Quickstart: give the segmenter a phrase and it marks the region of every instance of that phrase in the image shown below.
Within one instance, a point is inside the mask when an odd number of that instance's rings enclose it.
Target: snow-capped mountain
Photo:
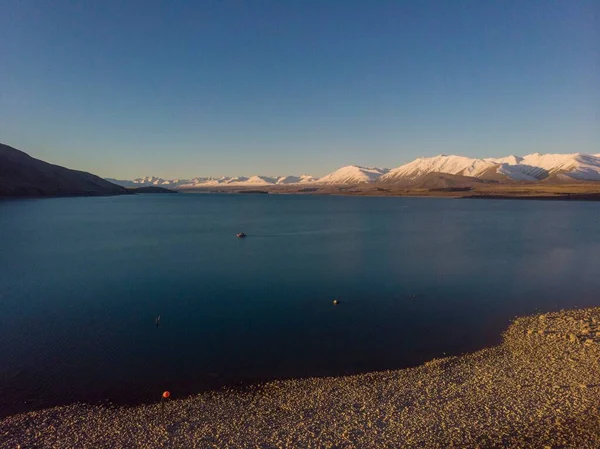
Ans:
[[[522,157],[510,155],[506,157],[481,159],[450,155],[442,155],[425,158],[419,158],[412,162],[393,169],[379,180],[383,182],[406,181],[413,181],[429,173],[442,173],[488,179],[512,181],[538,181],[544,179],[553,174],[558,174],[574,180],[600,181],[600,156],[577,153],[569,154],[545,154],[535,153]]]
[[[282,185],[289,184],[298,184],[311,183],[316,181],[319,179],[309,175],[302,175],[300,176],[282,176],[278,178],[276,184]]]
[[[354,165],[350,165],[341,168],[315,181],[320,184],[344,184],[367,183],[375,182],[383,175],[389,172],[389,169],[383,168],[365,167]]]
[[[227,186],[248,185],[255,185],[258,183],[258,179],[253,179],[250,181],[251,178],[241,176],[237,177],[222,177],[218,178],[208,177],[200,177],[194,178],[187,183],[178,186],[182,189],[200,187],[219,186],[223,185]]]
[[[132,181],[134,184],[138,184],[144,186],[148,186],[152,185],[159,186],[163,186],[176,185],[187,182],[187,180],[182,180],[178,179],[168,180],[153,176],[135,179]]]
[[[547,171],[543,168],[531,166],[523,162],[524,158],[512,155],[508,157],[479,159],[453,155],[446,155],[442,154],[434,157],[419,158],[412,162],[399,167],[392,170],[380,180],[383,182],[403,180],[414,181],[429,173],[441,173],[487,179],[501,180],[502,176],[514,181],[534,181],[542,179],[548,176]]]
[[[110,178],[106,178],[106,180],[115,184],[120,185],[126,187],[140,187],[157,186],[161,186],[169,188],[176,188],[183,184],[190,182],[187,180],[174,179],[172,180],[165,180],[165,179],[153,176],[149,176],[142,178],[137,178],[133,180],[119,180]]]
[[[309,175],[271,177],[265,176],[239,177],[233,178],[225,177],[216,179],[212,178],[195,178],[185,184],[178,186],[182,189],[191,188],[198,188],[212,186],[237,186],[235,187],[252,186],[286,185],[307,184],[349,184],[375,182],[382,174],[387,173],[388,169],[371,168],[356,166],[353,165],[341,168],[321,178],[316,178]]]
[[[245,187],[295,185],[303,184],[326,185],[337,185],[382,182],[404,182],[410,185],[415,183],[432,173],[437,173],[489,180],[500,182],[555,180],[562,182],[579,181],[600,181],[600,154],[546,154],[534,153],[522,157],[513,155],[504,157],[479,159],[455,155],[442,155],[420,158],[396,168],[392,169],[365,167],[354,165],[345,166],[319,179],[309,175],[293,176],[261,176],[257,175],[249,177],[199,177],[188,180],[173,179],[168,180],[153,176],[131,180],[106,179],[109,181],[126,187],[159,186],[177,189],[188,189],[208,187]]]
[[[198,188],[216,186],[229,186],[233,187],[256,186],[285,185],[301,184],[314,182],[317,179],[309,175],[293,176],[281,176],[273,177],[256,175],[249,177],[243,177],[199,178],[195,178],[185,183],[178,186],[178,188],[183,189]]]
[[[562,174],[575,179],[581,180],[600,181],[600,155],[591,155],[578,153],[568,154],[544,154],[536,153],[525,156],[522,163],[539,167],[547,170],[549,174]]]
[[[435,172],[466,176],[477,177],[482,175],[496,165],[496,164],[479,159],[474,159],[461,156],[450,155],[448,156],[443,154],[433,157],[419,158],[410,163],[401,166],[391,170],[379,179],[383,182],[399,179],[415,180],[429,173]]]

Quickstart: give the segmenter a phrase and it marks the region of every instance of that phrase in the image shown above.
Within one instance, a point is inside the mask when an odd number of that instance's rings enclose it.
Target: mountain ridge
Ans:
[[[418,184],[419,180],[429,174],[436,173],[503,183],[536,182],[574,182],[589,181],[600,182],[600,154],[572,153],[534,153],[523,156],[511,155],[502,157],[474,158],[464,156],[442,154],[430,157],[421,157],[393,169],[352,165],[342,167],[318,179],[309,175],[266,176],[262,175],[214,178],[210,177],[199,177],[188,180],[177,179],[169,180],[152,176],[133,180],[125,180],[107,179],[112,182],[126,187],[145,186],[161,186],[183,190],[188,189],[218,187],[239,187],[293,185],[342,185],[386,183]]]
[[[119,185],[113,184],[91,173],[70,169],[34,158],[22,151],[5,144],[0,144],[0,197],[31,197],[54,196],[82,196],[131,194],[127,189]]]

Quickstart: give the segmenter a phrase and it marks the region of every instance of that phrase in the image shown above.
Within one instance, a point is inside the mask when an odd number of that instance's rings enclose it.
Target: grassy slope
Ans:
[[[271,193],[288,194],[308,194],[374,196],[413,196],[463,198],[467,197],[531,199],[535,198],[548,199],[600,199],[600,183],[552,184],[539,183],[523,184],[504,184],[482,183],[470,186],[470,190],[465,190],[465,186],[422,188],[407,187],[384,184],[370,184],[346,186],[261,186],[261,190]],[[208,191],[229,193],[246,191],[248,188],[238,187],[220,187],[214,188],[179,190],[183,192],[208,192]]]

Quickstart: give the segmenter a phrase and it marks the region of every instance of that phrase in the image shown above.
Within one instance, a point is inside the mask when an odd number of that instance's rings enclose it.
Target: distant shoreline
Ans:
[[[108,407],[77,404],[11,416],[0,421],[0,433],[8,447],[73,447],[83,444],[100,448],[129,447],[205,447],[236,448],[249,446],[268,447],[342,446],[368,448],[393,447],[576,447],[582,449],[600,447],[600,363],[600,307],[582,310],[574,310],[517,318],[504,334],[501,345],[461,356],[432,360],[419,367],[341,377],[275,381],[245,389],[210,392],[166,402],[163,411],[160,404],[125,407]]]
[[[470,199],[485,200],[530,200],[553,201],[600,201],[600,185],[583,183],[571,185],[551,185],[545,186],[521,184],[493,186],[486,186],[482,188],[468,188],[458,187],[454,188],[412,189],[397,188],[390,186],[383,187],[375,184],[369,184],[350,186],[317,186],[309,188],[304,187],[300,188],[288,186],[265,186],[260,188],[236,187],[202,188],[196,189],[180,189],[176,190],[157,187],[126,188],[126,193],[84,193],[45,195],[0,196],[0,200],[39,199],[48,198],[95,197],[147,194],[238,194],[261,195],[270,194],[274,195],[337,196],[388,197]]]
[[[55,194],[33,195],[23,195],[19,196],[15,195],[0,195],[0,201],[5,200],[41,199],[56,198],[78,198],[101,197],[125,196],[143,194],[176,194],[180,192],[174,190],[158,187],[140,187],[136,188],[126,188],[126,192],[118,193],[99,193],[95,192],[83,193],[67,193]]]
[[[503,200],[529,200],[552,201],[600,201],[600,194],[563,194],[561,195],[556,195],[552,196],[548,195],[513,196],[507,195],[475,195],[460,197],[463,199],[480,199]]]
[[[600,185],[594,184],[580,183],[582,184],[551,185],[541,186],[537,184],[487,185],[483,187],[457,187],[422,189],[401,188],[388,185],[367,184],[350,186],[315,186],[310,188],[295,186],[265,186],[260,188],[229,187],[190,189],[179,189],[178,191],[185,194],[204,193],[284,194],[297,195],[332,195],[378,197],[420,197],[465,199],[518,200],[587,201],[600,201]]]

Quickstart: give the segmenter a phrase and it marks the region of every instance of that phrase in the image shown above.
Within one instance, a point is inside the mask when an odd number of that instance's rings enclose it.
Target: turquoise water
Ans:
[[[1,415],[76,401],[130,403],[157,400],[166,388],[177,398],[198,391],[276,378],[337,375],[410,366],[446,354],[458,354],[496,343],[513,316],[576,306],[600,305],[600,202],[484,201],[436,199],[254,195],[182,194],[2,201],[0,205],[0,411]],[[234,236],[242,230],[249,236],[242,240]],[[156,315],[162,315],[160,328],[155,325]]]

